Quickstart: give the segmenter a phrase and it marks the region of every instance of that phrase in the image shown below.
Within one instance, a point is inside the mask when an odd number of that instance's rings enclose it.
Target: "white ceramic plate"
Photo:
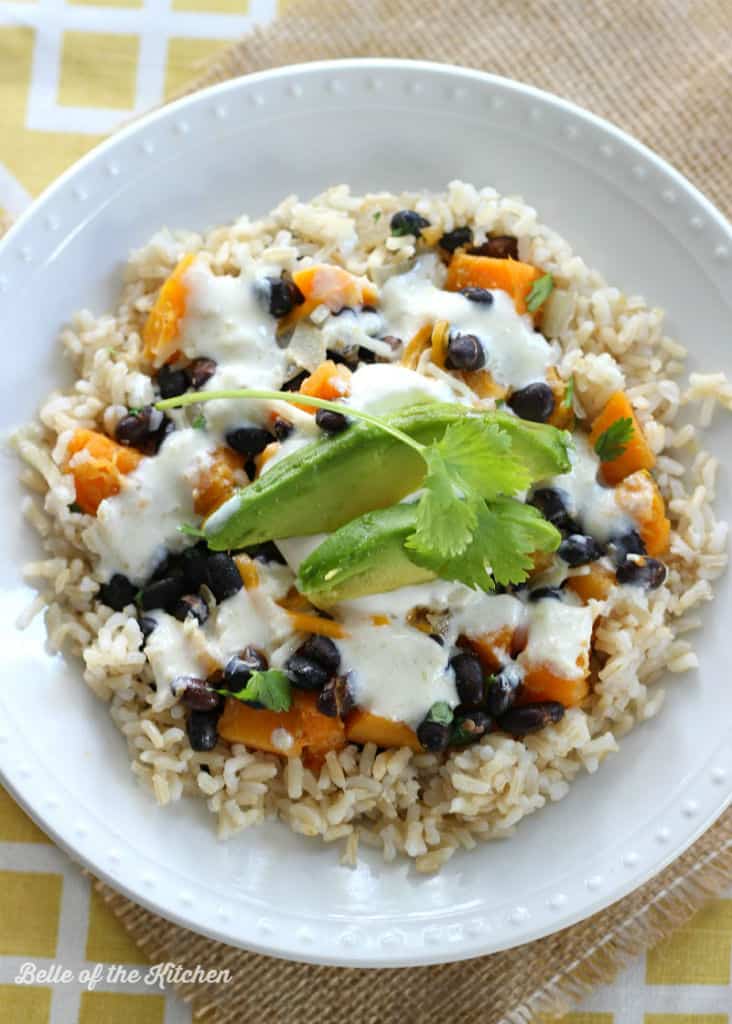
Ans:
[[[715,209],[672,169],[620,131],[573,106],[519,84],[445,66],[374,60],[309,65],[250,76],[188,98],[131,126],[85,158],[36,203],[0,246],[0,313],[4,354],[0,424],[6,429],[30,418],[45,393],[69,377],[55,346],[56,330],[82,305],[99,313],[112,308],[126,254],[162,225],[201,228],[229,220],[242,211],[262,213],[291,191],[307,197],[333,183],[347,181],[356,189],[442,188],[455,177],[522,195],[613,283],[669,310],[668,331],[690,346],[692,368],[731,370],[732,231]],[[675,857],[721,812],[729,798],[732,769],[732,706],[727,688],[732,587],[723,579],[699,640],[700,670],[669,683],[669,701],[658,718],[634,731],[594,777],[580,777],[565,800],[524,821],[513,839],[456,855],[439,877],[420,877],[404,862],[388,865],[368,854],[355,871],[339,866],[337,849],[302,839],[275,822],[218,844],[210,814],[194,799],[160,811],[133,780],[122,740],[100,702],[81,684],[79,666],[45,654],[42,621],[19,635],[13,621],[33,595],[20,581],[20,564],[37,549],[30,531],[21,523],[15,460],[3,454],[0,547],[0,641],[4,677],[0,695],[0,773],[5,784],[53,839],[104,879],[150,909],[231,944],[296,959],[348,965],[411,965],[470,957],[518,944],[560,929],[626,894]],[[719,417],[708,443],[719,456],[730,450],[732,431]],[[729,475],[722,473],[718,505],[729,519],[732,508]]]

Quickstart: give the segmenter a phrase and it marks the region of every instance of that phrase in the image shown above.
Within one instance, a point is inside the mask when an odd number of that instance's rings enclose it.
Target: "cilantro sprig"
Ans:
[[[297,393],[243,388],[186,394],[159,401],[155,407],[161,410],[220,399],[251,399],[276,400],[330,410],[370,423],[419,453],[425,463],[427,471],[417,505],[414,531],[406,540],[407,555],[412,561],[436,572],[442,578],[460,580],[471,586],[491,591],[495,584],[522,583],[532,565],[531,554],[540,550],[553,551],[560,543],[560,535],[534,508],[512,498],[535,480],[530,459],[519,453],[520,442],[512,440],[508,429],[469,414],[449,425],[440,439],[425,445],[378,416],[339,403]]]
[[[612,461],[624,454],[634,433],[634,426],[631,417],[625,417],[617,420],[598,436],[594,446],[595,451],[602,462]]]
[[[528,311],[532,313],[536,312],[540,307],[548,298],[554,288],[554,283],[552,273],[547,273],[534,281],[527,298],[526,303]]]
[[[256,670],[252,672],[245,686],[236,692],[226,689],[217,689],[218,694],[230,697],[246,703],[256,703],[271,711],[279,712],[291,710],[292,701],[291,684],[286,674],[282,671],[274,669],[269,669],[264,671]]]
[[[571,410],[573,406],[575,387],[575,379],[573,373],[569,378],[567,382],[564,395],[561,402],[561,407],[567,410]]]

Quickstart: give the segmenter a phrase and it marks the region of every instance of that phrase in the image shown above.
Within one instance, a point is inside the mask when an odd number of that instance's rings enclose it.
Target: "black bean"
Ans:
[[[646,554],[645,544],[637,531],[631,529],[625,533],[611,539],[607,547],[607,552],[614,565],[619,566],[625,562],[627,555],[631,554],[642,555]]]
[[[293,281],[286,277],[268,277],[267,286],[261,293],[266,301],[266,307],[271,315],[278,319],[287,315],[298,305],[304,304],[305,299],[301,291]]]
[[[429,637],[439,645],[444,647],[445,640],[440,634],[436,633],[429,633]]]
[[[565,501],[566,496],[563,492],[550,488],[541,488],[534,491],[527,501],[539,510],[545,519],[565,534],[572,534],[581,532],[577,523],[571,515]]]
[[[273,428],[274,437],[281,442],[288,438],[291,434],[294,428],[292,423],[283,417],[277,416],[274,421]]]
[[[326,357],[338,365],[344,365],[353,371],[357,368],[359,360],[358,346],[351,346],[339,351],[328,349],[326,352]],[[343,311],[331,315],[339,316]]]
[[[648,556],[636,555],[627,557],[616,570],[617,583],[642,586],[648,589],[656,589],[664,583],[667,573],[666,566],[660,561]]]
[[[438,723],[427,718],[420,723],[417,729],[417,736],[420,743],[427,751],[436,753],[445,750],[449,742],[450,736],[450,727],[446,725]]]
[[[216,711],[223,702],[223,698],[206,680],[193,677],[183,676],[175,678],[171,687],[173,694],[180,697],[181,702],[186,706],[197,711]]]
[[[138,617],[138,625],[142,634],[142,647],[144,647],[148,638],[156,628],[157,624],[156,620],[152,617],[143,615]]]
[[[520,418],[534,422],[546,422],[551,416],[555,406],[555,401],[553,393],[549,385],[543,382],[534,382],[525,387],[513,392],[510,396],[507,403]]]
[[[209,556],[207,545],[203,542],[183,551],[181,559],[183,573],[187,588],[191,592],[197,591],[207,580],[207,564]]]
[[[503,235],[489,238],[479,246],[475,247],[470,250],[471,254],[487,256],[494,258],[518,260],[518,240],[512,236]]]
[[[450,745],[461,746],[476,742],[492,728],[493,722],[491,717],[483,711],[472,710],[464,714],[456,715],[452,724],[449,741]]]
[[[99,599],[106,605],[116,611],[121,611],[128,605],[134,603],[138,588],[124,575],[120,573],[115,573],[108,582],[101,585],[99,591]]]
[[[218,739],[218,715],[216,711],[191,710],[187,723],[187,733],[192,750],[201,752],[210,751],[216,746]]]
[[[562,719],[565,709],[561,703],[553,701],[526,704],[519,707],[513,707],[498,720],[498,725],[500,729],[516,737],[520,737],[540,730],[549,724],[558,722]]]
[[[161,561],[157,563],[151,577],[152,580],[160,580],[165,578],[184,575],[184,562],[182,554],[166,552]]]
[[[159,609],[170,610],[184,594],[186,589],[186,583],[183,576],[172,576],[150,582],[142,589],[139,602],[140,608],[144,611]]]
[[[212,378],[217,369],[217,362],[207,357],[200,357],[193,360],[186,370],[191,386],[194,390],[199,390]]]
[[[455,370],[474,371],[483,367],[485,363],[485,354],[480,340],[474,335],[456,333],[449,336],[445,365],[448,369]]]
[[[573,567],[584,565],[599,559],[603,553],[602,547],[590,536],[574,533],[565,538],[560,545],[557,553],[567,564]]]
[[[237,566],[233,558],[225,552],[219,552],[209,557],[207,563],[207,584],[219,603],[235,594],[242,589],[243,583]]]
[[[282,384],[281,390],[288,391],[299,391],[300,387],[303,382],[309,375],[308,371],[304,370],[299,372],[294,376]]]
[[[222,679],[223,687],[235,692],[245,687],[253,671],[265,671],[268,666],[267,658],[256,647],[249,645],[243,651],[229,659],[223,671]]]
[[[328,433],[333,434],[339,433],[347,429],[350,423],[346,416],[338,412],[326,409],[318,409],[316,415],[315,420],[318,427]]]
[[[498,717],[506,713],[512,705],[522,684],[523,674],[520,668],[514,662],[509,662],[493,677],[488,687],[486,701],[486,707],[491,716]]]
[[[332,673],[319,662],[307,658],[296,653],[289,658],[286,664],[286,670],[292,685],[300,689],[311,691],[320,691],[330,678]]]
[[[473,230],[468,226],[462,226],[445,233],[441,237],[438,243],[441,248],[451,253],[458,249],[472,244],[473,238]]]
[[[187,594],[180,598],[173,607],[171,612],[175,618],[182,622],[189,616],[193,616],[201,626],[207,621],[209,613],[208,607],[205,601],[197,594]]]
[[[429,226],[430,222],[415,211],[411,210],[402,210],[393,214],[390,221],[391,234],[395,236],[400,236],[413,235],[416,239],[421,236],[422,229]]]
[[[461,704],[472,706],[481,704],[484,697],[484,675],[481,663],[475,655],[468,653],[461,653],[454,656],[450,661],[450,665],[455,675],[457,692]]]
[[[560,587],[552,586],[545,586],[531,590],[528,596],[529,601],[534,602],[544,599],[550,599],[561,600],[562,596],[562,591]]]
[[[323,714],[329,717],[336,717],[345,718],[353,708],[354,704],[353,698],[346,678],[342,676],[336,676],[327,681],[317,698],[317,709]]]
[[[238,453],[249,456],[260,454],[274,438],[266,429],[255,426],[241,426],[227,432],[225,438],[227,445]]]
[[[494,300],[493,294],[489,289],[473,286],[460,289],[460,293],[470,301],[482,305],[489,306],[493,304]]]
[[[252,558],[258,561],[265,563],[273,562],[279,564],[286,564],[286,560],[281,553],[273,541],[268,541],[260,544],[250,546],[244,549],[247,554]]]
[[[332,673],[337,672],[340,666],[340,654],[335,643],[328,637],[317,634],[313,634],[297,649],[296,653],[306,658],[317,662]]]
[[[167,435],[174,429],[174,425],[170,419],[152,406],[146,406],[140,410],[129,413],[118,422],[115,432],[115,438],[119,444],[129,447],[134,447],[147,455],[154,455],[159,449]]]
[[[184,393],[189,388],[189,380],[187,372],[183,369],[173,369],[169,366],[162,366],[158,372],[157,377],[157,382],[161,397],[164,399],[176,397]]]
[[[369,365],[378,361],[376,354],[371,350],[363,346],[359,346],[357,350],[358,359],[358,363],[361,363]]]
[[[391,350],[393,354],[397,352],[403,347],[403,340],[397,336],[391,335],[385,335],[380,340],[386,344]]]

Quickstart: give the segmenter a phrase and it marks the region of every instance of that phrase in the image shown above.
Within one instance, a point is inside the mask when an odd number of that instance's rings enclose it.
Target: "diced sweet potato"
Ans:
[[[101,501],[118,493],[121,488],[121,478],[137,466],[142,456],[137,450],[120,445],[105,435],[85,428],[75,430],[68,444],[66,458],[68,470],[74,477],[77,503],[83,511],[89,514],[95,514]]]
[[[344,364],[336,364],[331,360],[326,360],[318,366],[314,372],[303,380],[299,390],[301,394],[331,401],[336,401],[348,395],[350,391],[350,370]],[[315,407],[303,404],[300,408],[314,415],[317,411]]]
[[[143,330],[144,356],[157,368],[169,361],[176,355],[178,348],[177,343],[180,321],[185,316],[187,294],[183,278],[195,258],[195,254],[187,254],[180,261],[162,286],[155,304],[149,314]]]
[[[615,490],[616,502],[636,523],[648,554],[655,557],[664,553],[668,548],[670,532],[670,522],[666,516],[664,499],[654,479],[647,470],[638,470],[628,476],[618,484]]]
[[[244,460],[242,456],[227,447],[219,447],[212,454],[211,461],[203,468],[194,486],[193,493],[195,513],[206,518],[231,497],[237,485],[236,480],[237,471],[243,471]]]
[[[323,758],[328,751],[342,748],[345,743],[345,729],[340,719],[327,717],[317,710],[315,694],[298,692],[293,695],[293,705],[288,712],[275,712],[253,708],[233,698],[227,699],[224,711],[219,721],[219,735],[232,743],[240,743],[250,748],[289,757],[299,756],[304,753],[316,758]],[[285,732],[291,739],[289,746],[282,742],[286,739]]]
[[[494,379],[490,371],[483,369],[474,371],[459,371],[456,375],[482,399],[490,398],[499,399],[505,398],[508,393],[508,388],[497,383]]]
[[[472,649],[479,659],[485,671],[491,673],[498,672],[513,652],[514,634],[510,627],[506,626],[497,631],[479,636],[465,637],[465,643]]]
[[[578,706],[587,695],[589,691],[589,686],[586,676],[569,679],[558,676],[546,665],[537,665],[529,668],[524,678],[523,684],[522,701],[557,701],[566,707]]]
[[[378,290],[368,279],[355,276],[342,268],[331,265],[315,265],[293,272],[292,280],[304,297],[305,301],[294,308],[286,319],[293,322],[308,316],[318,305],[326,305],[334,314],[346,307],[356,307],[364,305],[375,305],[378,301]]]
[[[358,708],[350,714],[346,722],[346,739],[350,742],[361,744],[372,742],[382,748],[389,748],[408,747],[415,751],[421,751],[422,747],[414,731],[404,723],[374,715],[367,711]]]
[[[534,281],[544,275],[541,270],[529,264],[517,260],[495,258],[487,256],[471,255],[462,251],[457,251],[452,258],[448,267],[446,286],[447,290],[456,291],[466,287],[479,287],[487,289],[497,289],[505,291],[513,298],[516,310],[520,314],[525,314],[527,310],[526,301]]]
[[[603,462],[601,471],[606,484],[616,484],[638,470],[654,468],[655,457],[646,440],[629,399],[624,392],[616,392],[608,400],[604,408],[593,422],[589,441],[594,447],[599,437],[615,423],[622,419],[630,419],[632,424],[632,432],[622,452],[617,458]]]
[[[589,572],[571,577],[567,580],[566,586],[574,592],[585,604],[592,600],[602,601],[607,597],[615,582],[615,575],[613,571],[594,562],[588,568]]]

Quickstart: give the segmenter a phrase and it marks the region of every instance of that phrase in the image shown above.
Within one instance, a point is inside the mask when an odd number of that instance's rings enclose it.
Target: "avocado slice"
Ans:
[[[427,468],[419,453],[376,426],[359,420],[342,433],[318,440],[294,452],[249,486],[238,491],[206,520],[202,529],[209,547],[215,550],[231,550],[275,539],[332,531],[365,512],[390,506],[420,487]],[[506,413],[492,411],[478,414],[488,422],[498,422],[510,435],[515,450],[524,458],[535,480],[569,471],[570,465],[567,450],[571,435],[544,424],[531,423]],[[440,438],[450,424],[475,411],[456,404],[424,403],[401,410],[382,419],[426,445]]]
[[[408,558],[403,544],[415,528],[416,503],[401,503],[385,509],[368,512],[347,523],[325,540],[301,563],[298,575],[298,589],[317,607],[325,608],[342,601],[372,593],[379,593],[437,578],[435,572],[417,565]]]

